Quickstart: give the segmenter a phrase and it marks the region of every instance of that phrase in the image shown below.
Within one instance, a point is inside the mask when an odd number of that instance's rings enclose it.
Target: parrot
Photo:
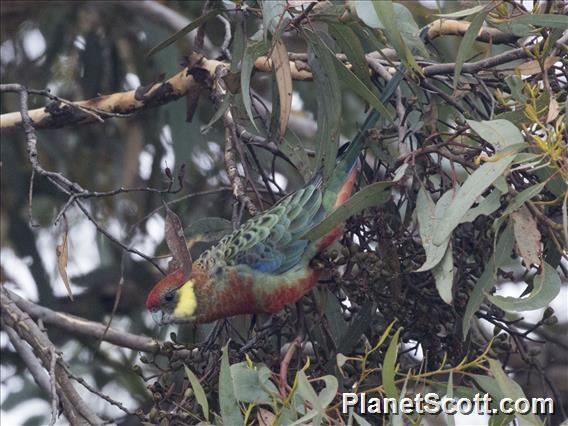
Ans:
[[[270,208],[244,222],[241,226],[204,252],[191,265],[189,273],[179,268],[168,274],[155,285],[147,297],[146,306],[157,325],[174,323],[206,323],[236,315],[265,313],[274,314],[295,303],[315,286],[322,271],[313,265],[312,260],[342,235],[344,224],[340,223],[325,235],[314,241],[302,238],[306,233],[349,199],[356,179],[358,158],[362,150],[363,142],[357,138],[352,142],[342,146],[329,177],[324,184],[321,170],[306,184],[298,190],[284,197]]]

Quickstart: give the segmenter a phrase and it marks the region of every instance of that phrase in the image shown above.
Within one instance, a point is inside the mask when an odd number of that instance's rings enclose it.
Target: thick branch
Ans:
[[[464,36],[471,23],[467,21],[462,21],[446,19],[438,19],[428,25],[427,39],[431,41],[439,36],[448,35]],[[509,43],[515,43],[520,37],[513,34],[505,33],[495,28],[487,27],[482,27],[479,32],[476,38],[477,41],[496,44]]]
[[[6,292],[16,305],[20,309],[33,318],[42,320],[45,324],[49,324],[73,334],[78,335],[96,340],[104,336],[104,341],[123,347],[138,351],[153,353],[159,352],[160,346],[160,342],[154,339],[129,333],[124,331],[113,328],[109,328],[105,335],[106,326],[102,324],[64,313],[57,312],[24,299],[4,288],[1,292]]]
[[[59,364],[64,362],[60,359],[53,364],[53,357],[57,357],[55,347],[34,321],[28,315],[19,308],[11,298],[8,291],[2,286],[0,290],[0,304],[2,308],[2,321],[10,328],[14,330],[23,341],[30,345],[35,355],[41,362],[43,368],[49,371],[54,370],[50,380],[55,381],[55,388],[65,414],[71,424],[81,424],[102,425],[103,421],[97,416],[79,396],[64,368]],[[18,342],[14,347],[18,348]]]

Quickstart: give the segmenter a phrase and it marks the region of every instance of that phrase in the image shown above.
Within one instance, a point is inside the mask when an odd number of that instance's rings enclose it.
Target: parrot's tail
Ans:
[[[356,140],[342,146],[339,151],[336,165],[328,181],[324,183],[323,198],[322,204],[325,211],[330,212],[342,204],[350,197],[352,189],[357,173],[357,160],[363,148],[364,144],[362,138],[356,138]]]

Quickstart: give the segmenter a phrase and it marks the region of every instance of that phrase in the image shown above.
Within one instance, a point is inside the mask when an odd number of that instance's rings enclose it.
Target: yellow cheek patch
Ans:
[[[180,318],[187,318],[192,316],[195,312],[197,304],[194,289],[194,283],[192,280],[188,280],[178,291],[179,296],[178,301],[174,311],[174,316]]]

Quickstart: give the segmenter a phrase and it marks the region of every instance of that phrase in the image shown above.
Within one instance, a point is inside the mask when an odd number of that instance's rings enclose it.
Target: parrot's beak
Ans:
[[[162,310],[158,309],[152,309],[151,312],[152,317],[156,324],[161,325],[163,324],[163,314]]]

